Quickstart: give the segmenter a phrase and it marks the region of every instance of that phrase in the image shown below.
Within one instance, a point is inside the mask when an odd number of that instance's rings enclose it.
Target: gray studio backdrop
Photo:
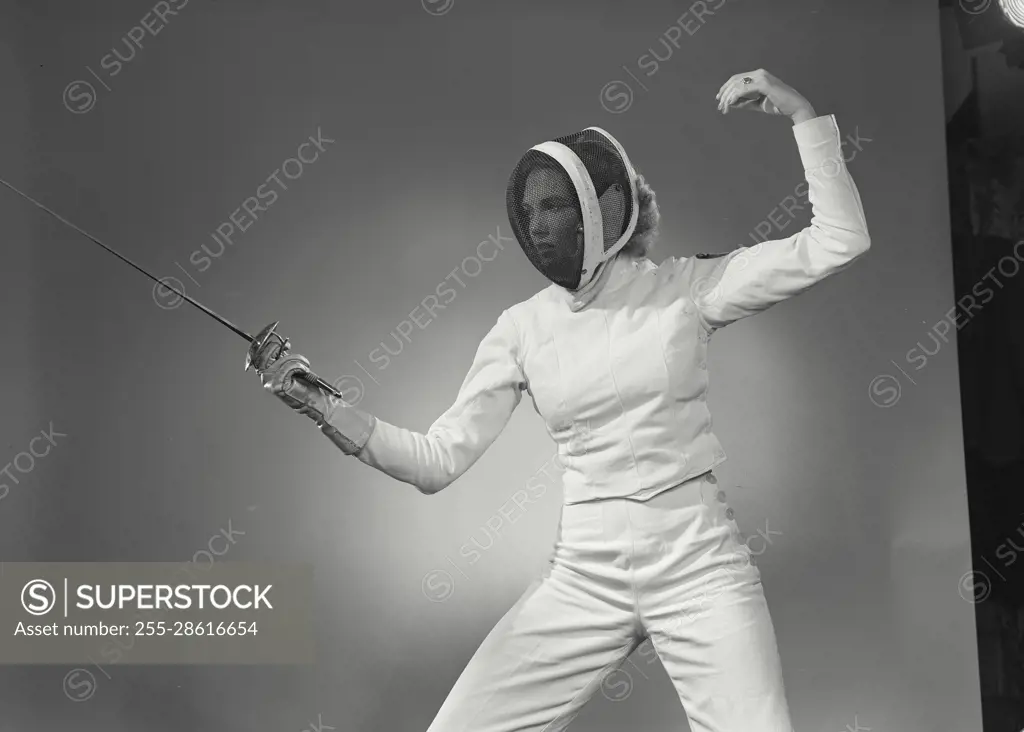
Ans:
[[[801,186],[802,172],[788,122],[755,114],[717,114],[714,94],[730,75],[763,66],[805,94],[821,113],[837,114],[849,165],[861,190],[874,246],[864,261],[806,294],[720,332],[712,350],[712,408],[729,460],[718,472],[759,563],[776,626],[795,724],[799,730],[980,730],[958,382],[945,173],[938,18],[933,0],[644,2],[279,2],[228,0],[81,3],[26,0],[5,3],[0,18],[0,175],[252,332],[274,319],[317,370],[386,421],[422,431],[452,403],[478,344],[502,310],[545,286],[510,237],[503,201],[507,174],[527,146],[594,124],[618,136],[659,194],[664,226],[654,260],[752,245],[759,231],[785,237],[808,223],[807,209],[789,216],[779,206]],[[155,292],[147,280],[5,189],[1,189],[3,379],[0,464],[11,463],[0,503],[0,548],[4,561],[206,561],[213,536],[222,561],[304,561],[315,565],[317,664],[309,667],[133,667],[100,658],[85,666],[0,668],[0,730],[424,730],[479,642],[543,567],[554,541],[560,503],[554,449],[527,398],[491,450],[459,482],[431,498],[341,455],[313,426],[262,392],[255,376],[242,373],[245,343],[206,317]],[[678,699],[654,655],[638,653],[574,723],[580,730],[679,730],[687,727]]]

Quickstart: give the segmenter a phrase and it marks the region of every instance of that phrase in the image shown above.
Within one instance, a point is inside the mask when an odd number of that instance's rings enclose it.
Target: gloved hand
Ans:
[[[294,410],[313,420],[325,435],[348,455],[354,454],[362,449],[377,423],[374,417],[325,392],[320,388],[297,377],[304,373],[311,373],[309,361],[301,355],[289,353],[288,349],[279,343],[268,342],[253,358],[253,363],[265,388]]]
[[[296,411],[308,417],[320,425],[329,419],[338,401],[332,396],[324,393],[322,389],[299,378],[303,374],[311,373],[309,361],[303,356],[285,352],[284,356],[270,364],[265,370],[260,372],[260,377],[264,387]]]

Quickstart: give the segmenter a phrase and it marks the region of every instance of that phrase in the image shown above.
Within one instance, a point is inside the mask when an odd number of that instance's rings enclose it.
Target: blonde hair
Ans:
[[[653,248],[657,236],[660,214],[655,192],[642,175],[638,173],[636,181],[639,202],[637,223],[634,231],[627,243],[621,251],[628,256],[634,258],[646,257]]]

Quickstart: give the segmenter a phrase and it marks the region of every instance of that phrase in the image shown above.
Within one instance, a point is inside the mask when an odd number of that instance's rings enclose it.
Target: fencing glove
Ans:
[[[354,455],[364,448],[376,424],[375,417],[331,395],[325,393],[322,389],[296,377],[302,373],[311,373],[309,361],[301,355],[289,353],[277,346],[268,353],[277,359],[265,366],[269,354],[262,352],[253,360],[264,387],[296,411],[314,421],[323,433],[347,455]]]

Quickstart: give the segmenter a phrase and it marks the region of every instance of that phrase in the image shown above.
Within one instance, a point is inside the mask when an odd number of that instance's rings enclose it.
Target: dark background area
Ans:
[[[981,3],[942,2],[942,18],[951,218],[957,300],[970,295],[977,284],[986,281],[1000,291],[958,334],[967,476],[976,588],[980,675],[985,732],[1015,731],[1024,727],[1024,492],[1024,280],[1012,274],[1013,247],[1024,238],[1024,30],[1009,23],[994,3],[983,11]]]

